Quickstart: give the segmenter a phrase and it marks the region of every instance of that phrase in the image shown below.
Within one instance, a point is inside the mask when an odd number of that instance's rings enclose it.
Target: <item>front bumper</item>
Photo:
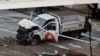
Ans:
[[[17,42],[22,43],[26,43],[30,41],[29,38],[29,31],[21,27],[19,27],[17,31],[17,32],[16,36]]]

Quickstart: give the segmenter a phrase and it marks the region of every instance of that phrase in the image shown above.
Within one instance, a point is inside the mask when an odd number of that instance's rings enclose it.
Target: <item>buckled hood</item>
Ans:
[[[39,26],[30,20],[26,19],[22,19],[18,24],[22,27],[24,27],[26,29],[30,29],[35,26]]]

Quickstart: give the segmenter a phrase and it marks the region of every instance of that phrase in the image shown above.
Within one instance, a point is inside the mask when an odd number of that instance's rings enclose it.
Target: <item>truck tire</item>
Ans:
[[[39,44],[40,41],[40,37],[38,36],[34,36],[31,42],[32,45],[36,45]]]
[[[76,31],[72,33],[72,37],[77,38],[77,39],[81,38],[81,31]]]

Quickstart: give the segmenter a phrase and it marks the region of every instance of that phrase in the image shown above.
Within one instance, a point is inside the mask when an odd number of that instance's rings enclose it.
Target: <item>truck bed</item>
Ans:
[[[71,31],[76,30],[83,29],[85,20],[85,17],[84,16],[76,15],[72,15],[68,16],[63,16],[61,20],[62,20],[61,23],[61,32],[67,31]]]

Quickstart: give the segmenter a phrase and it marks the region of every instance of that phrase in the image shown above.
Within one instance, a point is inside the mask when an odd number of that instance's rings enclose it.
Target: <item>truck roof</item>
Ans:
[[[40,17],[47,20],[54,19],[55,17],[49,14],[45,14],[47,13],[38,15],[38,17]]]

